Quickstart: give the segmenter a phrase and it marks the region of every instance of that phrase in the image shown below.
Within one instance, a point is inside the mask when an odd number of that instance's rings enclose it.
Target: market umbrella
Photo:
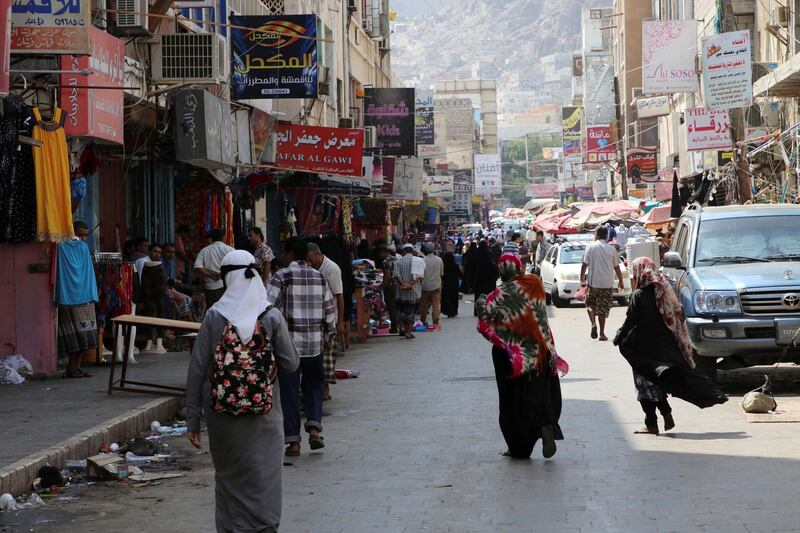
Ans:
[[[672,218],[678,218],[682,215],[681,200],[678,185],[678,180],[677,171],[674,171],[673,176],[672,198],[671,203],[671,214],[670,212]]]

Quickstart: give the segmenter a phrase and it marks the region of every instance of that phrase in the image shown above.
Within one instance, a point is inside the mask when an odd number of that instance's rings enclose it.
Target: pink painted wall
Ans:
[[[0,358],[18,352],[32,363],[35,373],[52,373],[56,371],[57,357],[56,330],[56,311],[50,286],[51,243],[35,243],[17,245],[0,244],[0,257],[4,266],[0,271]],[[47,264],[47,272],[39,273],[29,273],[29,264]]]

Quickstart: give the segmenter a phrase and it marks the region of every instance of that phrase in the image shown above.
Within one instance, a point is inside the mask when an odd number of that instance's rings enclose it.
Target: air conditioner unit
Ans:
[[[325,66],[318,66],[318,95],[330,95],[331,93],[330,89],[329,74],[329,68]]]
[[[187,82],[216,84],[227,80],[229,63],[225,39],[216,33],[186,33],[182,34],[158,34],[156,42],[152,49],[152,68],[151,76],[154,83],[163,84]]]
[[[349,117],[343,117],[339,119],[339,127],[342,128],[347,128],[351,129],[354,128],[354,119]]]
[[[365,126],[364,129],[364,148],[377,148],[377,126]]]
[[[788,8],[783,6],[778,6],[772,8],[770,15],[770,23],[777,26],[784,27],[784,28],[788,26],[789,14]]]
[[[347,8],[348,12],[353,13],[357,11],[357,0],[348,0],[347,3]]]
[[[383,38],[378,41],[378,47],[380,52],[386,52],[390,51],[390,47],[388,38]]]
[[[148,24],[148,0],[117,0],[115,19],[115,26],[113,29],[113,34],[121,36],[149,35]]]

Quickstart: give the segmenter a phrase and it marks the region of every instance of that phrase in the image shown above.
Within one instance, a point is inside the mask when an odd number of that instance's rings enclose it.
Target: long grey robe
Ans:
[[[205,315],[190,358],[187,382],[187,425],[189,431],[201,431],[201,414],[205,415],[208,428],[210,449],[215,469],[215,519],[217,532],[244,533],[261,533],[277,531],[281,515],[283,446],[284,442],[283,420],[278,382],[273,385],[273,407],[268,414],[235,416],[215,412],[208,408],[210,400],[209,370],[216,348],[223,334],[228,320],[212,308]],[[261,320],[272,345],[279,368],[287,372],[293,372],[299,367],[299,359],[282,313],[273,308]]]

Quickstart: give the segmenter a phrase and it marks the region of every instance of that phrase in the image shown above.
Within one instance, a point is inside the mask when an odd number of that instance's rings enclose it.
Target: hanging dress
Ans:
[[[18,142],[18,133],[29,135],[33,120],[29,109],[18,95],[11,95],[3,100],[4,108],[4,115],[0,121],[0,242],[25,243],[36,239],[36,189],[31,145]]]
[[[34,107],[33,111],[36,123],[33,129],[33,139],[42,142],[42,146],[33,150],[34,165],[36,180],[37,228],[37,239],[41,241],[51,241],[58,242],[74,238],[72,223],[70,177],[67,142],[63,127],[64,117],[61,109],[57,107],[52,122],[43,121],[38,107]]]

